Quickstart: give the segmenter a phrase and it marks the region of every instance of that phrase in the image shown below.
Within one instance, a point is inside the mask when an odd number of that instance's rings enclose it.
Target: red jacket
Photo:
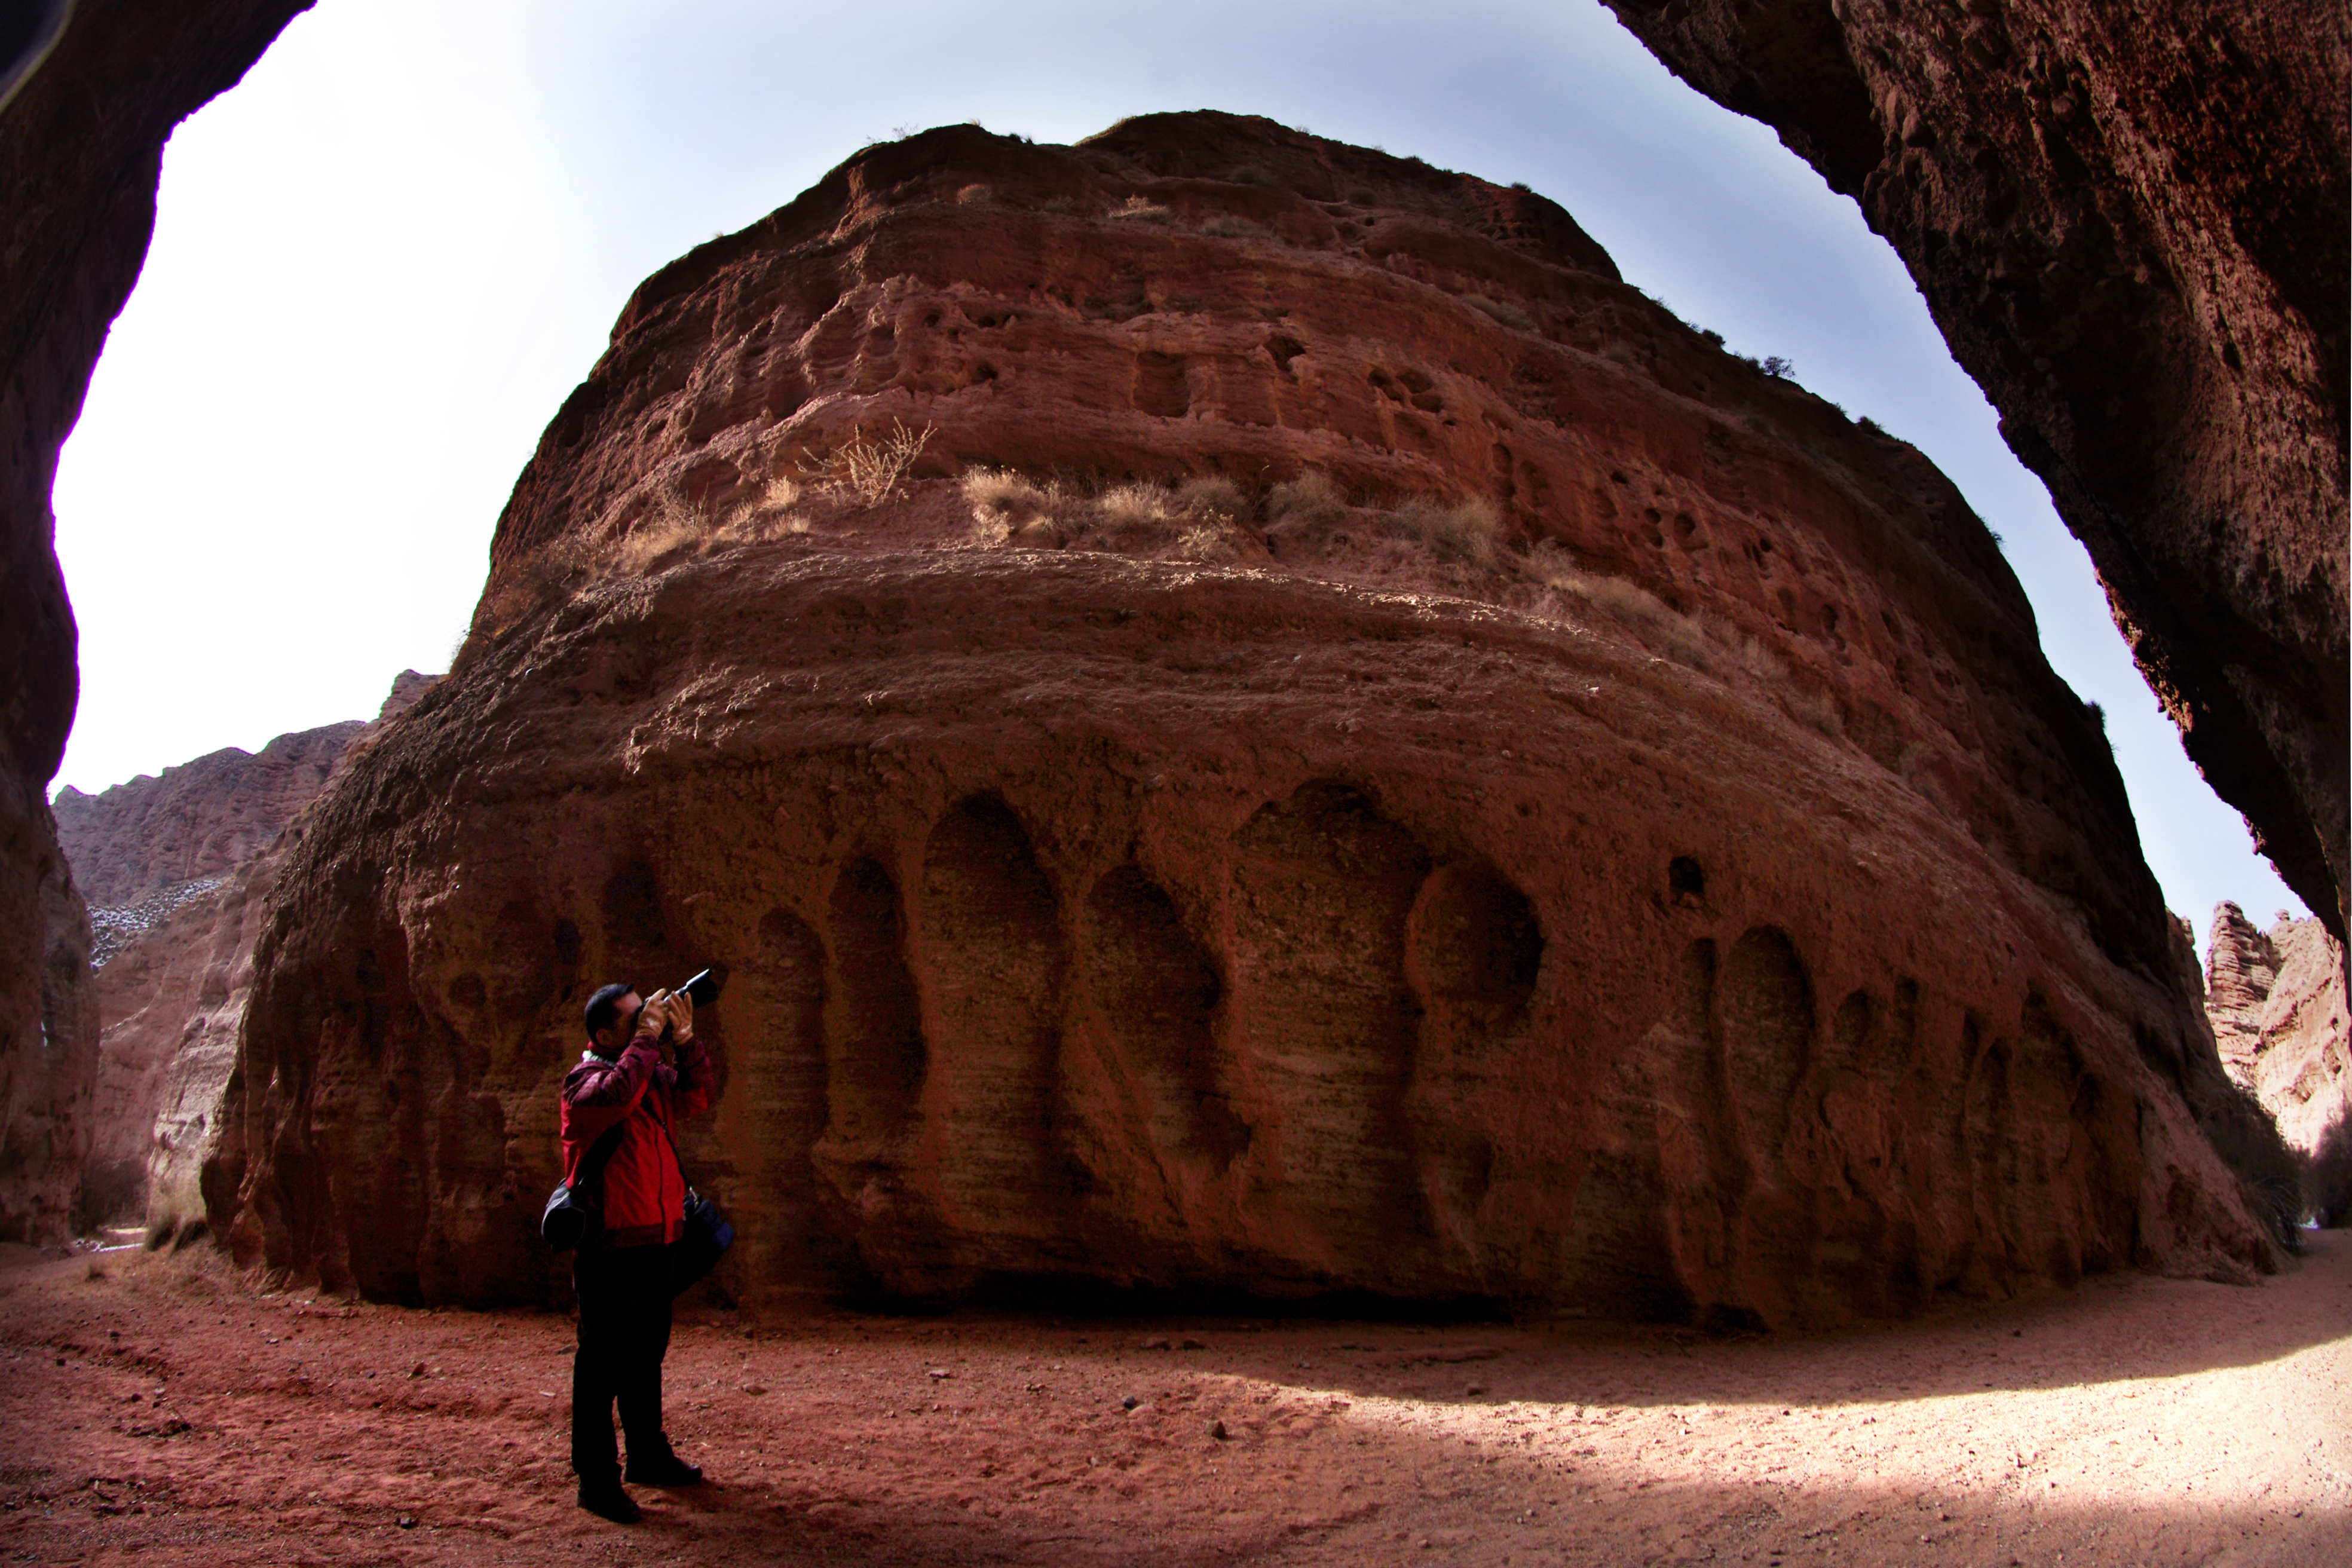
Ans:
[[[562,1091],[561,1138],[564,1180],[571,1183],[592,1144],[615,1124],[626,1122],[619,1143],[604,1169],[602,1183],[602,1231],[583,1243],[585,1249],[670,1243],[679,1236],[686,1188],[672,1139],[676,1119],[702,1113],[714,1099],[715,1075],[706,1047],[698,1037],[677,1046],[676,1069],[661,1064],[655,1035],[640,1033],[614,1060],[589,1051],[567,1075]]]

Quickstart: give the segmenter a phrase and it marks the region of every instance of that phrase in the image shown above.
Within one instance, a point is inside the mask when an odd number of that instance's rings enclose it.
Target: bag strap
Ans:
[[[624,1117],[597,1139],[589,1148],[569,1185],[576,1194],[600,1183],[604,1170],[616,1152],[630,1117]],[[597,1195],[601,1203],[601,1191]]]

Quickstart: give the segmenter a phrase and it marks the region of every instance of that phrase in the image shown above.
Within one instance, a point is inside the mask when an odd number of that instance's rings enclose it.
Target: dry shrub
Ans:
[[[1089,498],[1066,491],[1057,479],[1042,485],[1009,470],[974,469],[964,476],[960,487],[974,518],[974,540],[984,544],[1034,548],[1085,548],[1149,558],[1226,561],[1263,552],[1244,521],[1248,502],[1233,482],[1217,477],[1198,478],[1174,488],[1142,480],[1117,485]]]
[[[609,559],[619,575],[643,575],[695,544],[708,530],[680,503],[665,499],[653,514],[625,535]]]
[[[1174,499],[1177,509],[1190,516],[1203,518],[1219,518],[1234,521],[1241,521],[1247,512],[1248,503],[1241,489],[1231,480],[1219,476],[1203,476],[1188,480],[1177,489]]]
[[[1843,740],[1845,734],[1842,718],[1834,702],[1823,692],[1802,689],[1783,693],[1782,705],[1790,717],[1833,741]]]
[[[1463,301],[1503,325],[1517,331],[1532,332],[1536,331],[1536,321],[1526,310],[1515,302],[1496,300],[1475,292],[1462,295]]]
[[[1633,583],[1622,578],[1586,573],[1569,564],[1556,548],[1546,542],[1528,553],[1526,568],[1543,584],[1576,598],[1634,631],[1644,644],[1660,649],[1677,661],[1704,671],[1712,668],[1708,642],[1701,626]]]
[[[1160,224],[1172,223],[1174,216],[1168,207],[1152,202],[1141,195],[1130,195],[1120,206],[1112,210],[1108,216],[1113,218],[1132,220]]]
[[[1503,521],[1494,506],[1481,498],[1473,498],[1449,507],[1417,499],[1406,500],[1391,515],[1391,525],[1401,535],[1427,542],[1444,558],[1464,560],[1490,566],[1503,531]]]
[[[1345,520],[1346,506],[1337,488],[1322,470],[1307,469],[1296,479],[1275,485],[1267,499],[1266,514],[1269,524],[1324,528]]]
[[[1173,496],[1166,488],[1141,482],[1117,486],[1102,493],[1095,503],[1101,521],[1115,527],[1166,522],[1173,510]]]
[[[936,427],[929,424],[912,431],[894,417],[890,435],[877,438],[866,436],[862,426],[854,428],[851,437],[814,462],[804,457],[800,464],[803,474],[831,489],[845,490],[870,506],[894,495]]]
[[[957,193],[956,199],[959,204],[966,205],[983,204],[992,199],[993,194],[992,187],[985,184],[972,184],[962,186]]]
[[[2312,1154],[2300,1157],[2303,1213],[2324,1227],[2337,1228],[2352,1226],[2352,1105],[2340,1110],[2323,1131]]]
[[[1233,239],[1269,239],[1274,236],[1263,226],[1236,215],[1220,214],[1211,218],[1201,226],[1201,232],[1213,237]]]
[[[1738,657],[1742,667],[1763,680],[1776,684],[1785,683],[1789,679],[1790,672],[1784,661],[1753,635],[1742,636],[1738,649]],[[1912,775],[1906,771],[1906,779]]]
[[[1057,548],[1066,542],[1071,531],[1070,507],[1058,481],[1049,481],[1043,489],[1017,472],[977,468],[965,474],[959,486],[974,516],[974,541],[990,545],[1013,544],[1032,548]]]

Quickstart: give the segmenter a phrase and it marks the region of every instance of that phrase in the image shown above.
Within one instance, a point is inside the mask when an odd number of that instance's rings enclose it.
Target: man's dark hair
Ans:
[[[635,989],[633,984],[623,982],[604,985],[593,994],[586,1005],[584,1018],[587,1034],[592,1040],[604,1028],[615,1022],[619,1018],[621,1000]]]

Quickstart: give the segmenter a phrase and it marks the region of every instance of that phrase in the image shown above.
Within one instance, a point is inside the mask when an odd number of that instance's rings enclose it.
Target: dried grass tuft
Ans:
[[[1448,507],[1416,499],[1405,501],[1391,515],[1394,528],[1406,537],[1421,540],[1434,548],[1442,558],[1466,560],[1481,565],[1492,565],[1504,531],[1502,517],[1491,503],[1480,498],[1473,498]]]
[[[1218,214],[1201,225],[1201,232],[1212,237],[1240,240],[1244,239],[1270,239],[1274,237],[1271,232],[1260,224],[1233,214]]]
[[[1174,221],[1174,216],[1167,206],[1152,202],[1141,195],[1130,195],[1120,206],[1112,210],[1108,216],[1115,219],[1124,219],[1166,225]]]
[[[1644,644],[1689,667],[1704,671],[1712,668],[1712,654],[1703,624],[1681,614],[1639,585],[1622,578],[1587,573],[1569,564],[1560,552],[1548,542],[1528,553],[1526,570],[1546,585],[1571,596],[1634,631]],[[1750,637],[1748,649],[1760,652]]]
[[[1461,295],[1464,302],[1503,325],[1517,331],[1531,332],[1537,331],[1537,324],[1529,312],[1515,302],[1496,300],[1475,292]]]
[[[1328,476],[1318,469],[1306,469],[1295,479],[1276,485],[1269,493],[1265,510],[1269,523],[1290,525],[1327,525],[1345,520],[1345,502]]]

